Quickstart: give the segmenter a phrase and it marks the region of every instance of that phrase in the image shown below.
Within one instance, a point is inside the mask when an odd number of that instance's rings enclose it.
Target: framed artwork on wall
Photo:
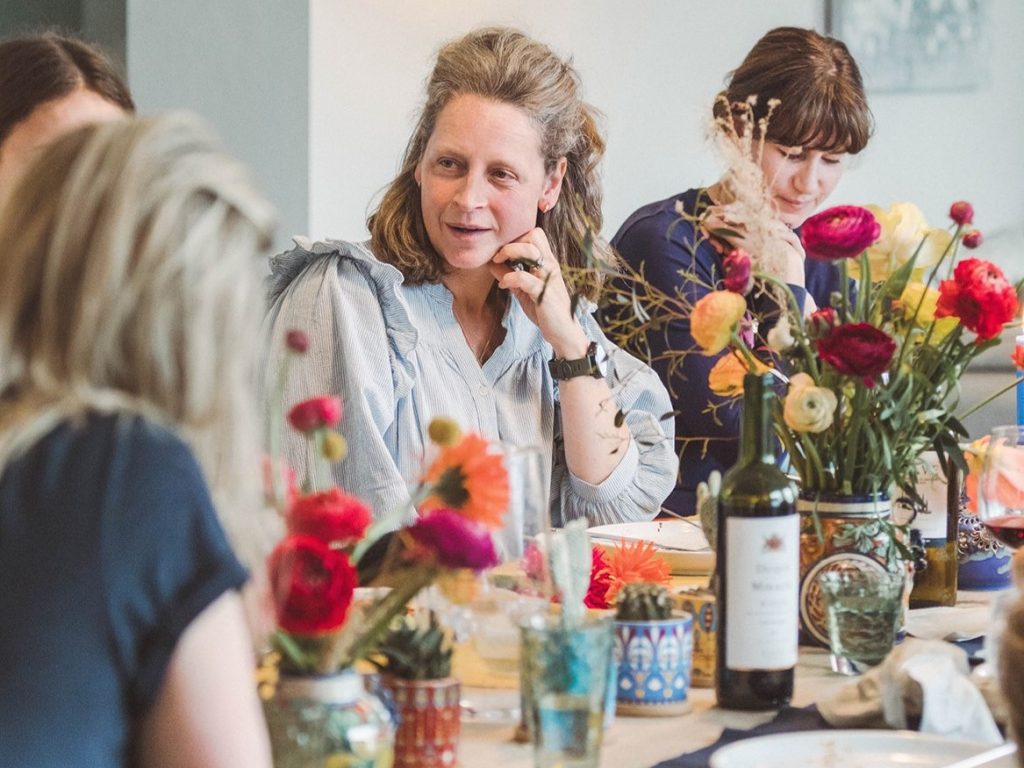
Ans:
[[[829,34],[844,41],[859,64],[867,87],[870,91],[911,92],[962,91],[977,90],[988,86],[990,75],[990,0],[826,0],[826,29]]]

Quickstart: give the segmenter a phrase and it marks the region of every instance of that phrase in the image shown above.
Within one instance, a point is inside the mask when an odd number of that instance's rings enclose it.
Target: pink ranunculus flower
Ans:
[[[431,562],[446,568],[467,568],[477,572],[498,564],[498,559],[491,536],[485,528],[453,510],[441,508],[426,513],[404,532],[410,542],[408,557],[414,560]]]
[[[725,256],[723,263],[725,273],[724,285],[727,290],[744,296],[748,294],[753,286],[752,264],[750,254],[741,248],[735,248]]]
[[[842,374],[860,377],[869,388],[874,386],[876,377],[887,369],[896,350],[896,342],[883,331],[868,323],[851,323],[837,326],[817,342],[817,350],[820,358]]]
[[[714,291],[703,296],[695,305],[691,315],[691,332],[695,341],[708,356],[716,354],[727,346],[746,310],[746,302],[743,296],[729,291]]]
[[[880,224],[869,210],[859,206],[844,205],[830,208],[813,215],[805,221],[801,229],[801,241],[809,257],[822,259],[838,259],[855,258],[878,239],[881,231]]]
[[[301,432],[309,432],[317,429],[336,426],[342,418],[343,408],[340,398],[331,396],[320,396],[305,400],[295,405],[287,414],[287,418],[292,427]]]

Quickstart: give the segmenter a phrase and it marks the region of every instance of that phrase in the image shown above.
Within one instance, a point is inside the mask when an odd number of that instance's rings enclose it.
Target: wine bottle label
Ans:
[[[722,608],[725,613],[725,665],[732,670],[770,670],[791,668],[797,663],[799,571],[799,515],[793,514],[777,517],[726,517],[727,552],[725,565],[727,592]]]

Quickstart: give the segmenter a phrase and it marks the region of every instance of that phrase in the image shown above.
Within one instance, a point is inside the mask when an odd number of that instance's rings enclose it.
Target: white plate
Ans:
[[[716,554],[709,548],[707,540],[699,523],[678,519],[667,519],[655,521],[617,524],[598,526],[589,529],[593,543],[608,548],[614,547],[619,540],[643,540],[653,543],[667,563],[672,574],[704,574],[713,572]]]
[[[712,754],[710,760],[711,768],[878,768],[894,766],[911,766],[915,768],[939,768],[984,751],[990,747],[983,744],[910,731],[870,730],[828,730],[778,734],[747,739],[721,748]],[[992,762],[991,767],[1014,766],[1012,762]]]

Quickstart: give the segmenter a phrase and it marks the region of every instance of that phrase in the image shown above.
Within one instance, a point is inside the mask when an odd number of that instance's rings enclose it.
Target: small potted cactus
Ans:
[[[616,600],[615,652],[618,665],[617,682],[617,712],[626,715],[672,715],[690,711],[689,693],[693,644],[693,620],[690,614],[674,610],[667,588],[656,584],[639,582],[624,584]]]
[[[460,687],[458,679],[451,676],[452,647],[450,639],[432,611],[426,619],[408,615],[398,620],[376,650],[376,657],[371,659],[383,675],[383,685],[391,692],[399,718],[395,741],[395,768],[445,768],[456,765],[456,752],[460,729]]]

